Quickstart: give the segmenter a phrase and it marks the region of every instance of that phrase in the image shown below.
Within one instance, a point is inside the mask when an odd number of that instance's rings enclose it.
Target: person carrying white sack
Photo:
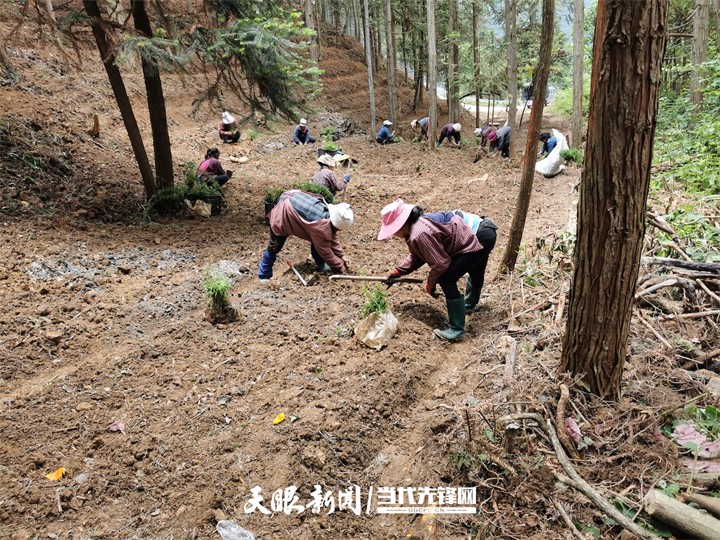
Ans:
[[[551,178],[557,175],[565,168],[564,159],[560,156],[561,152],[568,149],[567,141],[564,135],[556,129],[552,129],[552,136],[556,139],[557,143],[555,146],[546,157],[535,164],[535,171],[541,174],[546,178]]]

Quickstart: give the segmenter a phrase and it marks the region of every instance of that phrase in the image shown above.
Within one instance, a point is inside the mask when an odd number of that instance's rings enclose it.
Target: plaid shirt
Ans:
[[[458,254],[476,252],[483,248],[472,231],[461,217],[449,212],[438,212],[422,216],[410,229],[410,233],[405,239],[410,252],[408,256],[397,268],[401,275],[409,274],[426,263],[432,268],[427,281],[432,285],[437,284],[442,274],[448,269],[453,256]]]
[[[345,271],[345,266],[343,259],[345,255],[337,236],[337,230],[332,227],[327,206],[321,195],[309,194],[295,189],[282,194],[269,216],[270,226],[273,233],[278,236],[295,236],[311,242],[324,261],[333,268]]]

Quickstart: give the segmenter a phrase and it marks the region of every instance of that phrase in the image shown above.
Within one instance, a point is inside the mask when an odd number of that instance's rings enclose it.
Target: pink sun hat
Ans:
[[[378,236],[378,240],[384,240],[390,237],[403,227],[415,205],[406,204],[399,198],[391,204],[385,206],[381,211],[381,215],[382,225]]]

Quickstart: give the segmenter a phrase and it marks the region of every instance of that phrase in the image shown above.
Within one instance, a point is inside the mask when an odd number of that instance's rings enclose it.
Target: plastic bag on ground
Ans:
[[[233,520],[222,520],[217,523],[216,528],[222,539],[223,540],[256,540],[255,535],[249,531],[241,527]]]
[[[561,172],[565,167],[564,160],[560,155],[561,152],[569,148],[565,137],[562,133],[555,129],[552,129],[553,136],[557,139],[557,144],[547,157],[537,162],[535,166],[535,171],[541,174],[547,178],[552,178]]]
[[[371,348],[379,350],[388,343],[391,338],[395,335],[399,327],[399,323],[396,317],[389,311],[381,313],[375,312],[359,322],[354,329],[354,332],[359,341]]]
[[[196,216],[206,218],[210,218],[212,211],[212,205],[203,201],[198,198],[193,204],[191,201],[186,199],[185,203],[188,209],[189,215]]]

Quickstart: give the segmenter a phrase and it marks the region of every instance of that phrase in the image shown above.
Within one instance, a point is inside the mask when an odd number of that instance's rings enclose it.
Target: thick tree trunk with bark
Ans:
[[[539,130],[542,118],[549,71],[553,36],[554,14],[554,0],[543,0],[541,41],[538,64],[536,71],[534,95],[527,135],[523,173],[519,193],[504,259],[501,265],[501,271],[509,272],[513,271],[517,260],[530,201],[535,171],[535,167],[538,145]],[[511,137],[516,138],[517,134],[511,131]]]
[[[158,189],[165,189],[172,188],[174,183],[173,164],[163,89],[159,69],[153,61],[141,56],[141,61],[147,95],[147,100],[153,140],[153,147],[155,162],[156,185]],[[143,0],[132,0],[131,8],[136,29],[148,38],[152,37],[153,33]]]
[[[395,124],[397,120],[396,79],[396,72],[395,49],[393,26],[392,4],[391,0],[385,0],[385,27],[387,50],[386,60],[388,95],[388,119]]]
[[[508,58],[508,99],[509,103],[508,116],[508,124],[512,130],[512,136],[510,140],[510,157],[514,157],[517,137],[515,133],[517,125],[516,117],[517,113],[517,33],[516,29],[517,11],[517,0],[506,0],[505,21]]]
[[[150,198],[156,191],[156,187],[151,166],[143,143],[141,134],[120,72],[114,61],[115,57],[114,51],[109,41],[108,29],[104,27],[96,0],[83,0],[84,7],[91,20],[91,25],[98,49],[130,140],[131,145],[140,170],[144,185],[146,197]]]
[[[582,128],[583,118],[582,114],[583,94],[583,76],[584,68],[583,64],[584,52],[584,32],[583,28],[584,20],[584,5],[583,0],[574,0],[573,43],[573,96],[572,129],[572,146],[581,147],[583,133]]]
[[[437,60],[436,45],[435,10],[435,0],[427,0],[427,26],[428,32],[427,36],[428,44],[428,83],[429,105],[428,143],[431,151],[435,151],[436,132],[437,124],[437,71],[436,64]]]
[[[702,90],[704,86],[700,69],[700,65],[707,61],[708,45],[709,0],[695,0],[695,8],[693,16],[692,66],[691,81],[691,101],[694,105],[694,112],[699,112],[702,106]]]
[[[560,370],[580,377],[582,386],[591,392],[608,399],[617,399],[627,351],[627,342],[644,237],[651,162],[663,56],[666,44],[668,1],[628,2],[624,0],[599,0],[595,33],[589,116],[584,176],[580,188],[575,264]]]

